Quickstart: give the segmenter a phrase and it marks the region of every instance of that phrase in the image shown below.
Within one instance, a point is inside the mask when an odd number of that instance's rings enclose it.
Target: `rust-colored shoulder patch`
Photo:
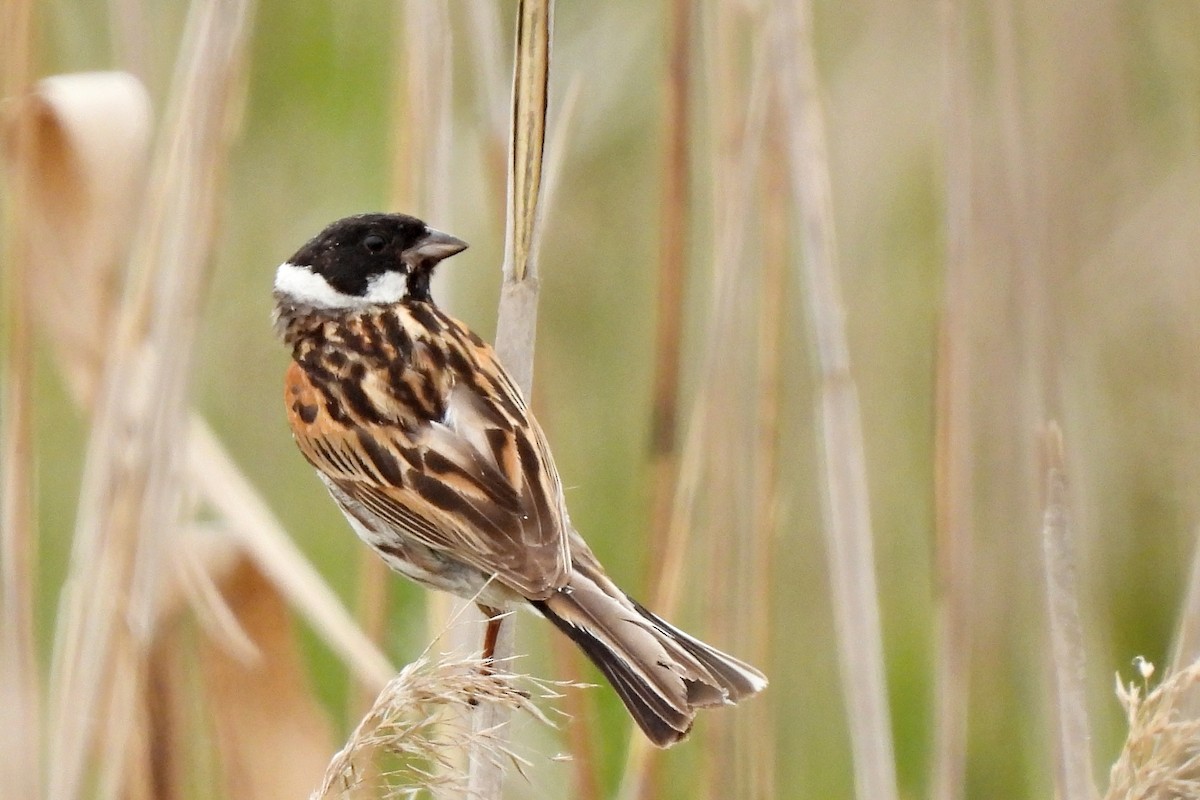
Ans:
[[[320,415],[322,403],[320,393],[313,387],[303,369],[293,360],[285,374],[285,401],[289,423],[295,432],[315,423]]]

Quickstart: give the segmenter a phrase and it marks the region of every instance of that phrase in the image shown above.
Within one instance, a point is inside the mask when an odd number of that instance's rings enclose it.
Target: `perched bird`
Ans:
[[[284,387],[287,413],[296,442],[358,535],[393,569],[423,585],[473,600],[492,616],[512,607],[530,606],[571,638],[607,677],[635,721],[655,745],[667,747],[686,737],[698,708],[733,704],[762,690],[768,682],[758,670],[686,634],[643,608],[614,584],[568,518],[561,482],[542,430],[491,347],[460,322],[443,313],[430,298],[430,280],[437,263],[467,248],[467,243],[401,214],[364,214],[335,221],[278,268],[274,284],[276,330],[293,352]],[[484,654],[490,658],[496,627],[490,626]]]

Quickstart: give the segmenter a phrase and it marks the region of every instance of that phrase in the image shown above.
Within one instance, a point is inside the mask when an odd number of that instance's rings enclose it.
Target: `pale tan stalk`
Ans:
[[[1195,537],[1191,565],[1186,592],[1181,606],[1175,635],[1172,642],[1169,668],[1170,672],[1178,672],[1187,664],[1200,658],[1200,537]]]
[[[790,180],[797,213],[796,230],[803,236],[804,260],[796,266],[808,307],[820,382],[820,409],[817,416],[823,475],[822,496],[829,572],[838,643],[840,671],[854,760],[856,794],[862,800],[894,800],[898,795],[887,693],[864,446],[856,384],[851,371],[841,290],[824,123],[812,43],[812,10],[809,2],[776,4],[776,46],[788,135]]]
[[[53,251],[37,250],[32,260],[54,267],[34,274],[39,321],[55,347],[60,369],[79,407],[91,412],[105,355],[103,344],[110,340],[115,304],[113,266],[127,245],[131,211],[140,194],[149,125],[149,102],[140,84],[125,73],[94,73],[52,77],[39,82],[30,112],[38,117],[37,166],[44,188],[28,206],[28,220],[36,242],[53,242]],[[188,435],[189,480],[247,552],[259,561],[280,589],[329,644],[375,692],[395,672],[384,658],[360,635],[335,595],[321,580],[201,418],[193,412]],[[45,233],[64,226],[76,235],[58,240]]]
[[[1093,800],[1097,795],[1092,776],[1093,768],[1090,750],[1090,727],[1087,713],[1082,625],[1080,620],[1069,496],[1061,429],[1052,421],[1042,434],[1045,495],[1042,534],[1042,555],[1046,589],[1054,704],[1052,709],[1055,749],[1055,771],[1057,795],[1065,800]]]
[[[509,109],[504,102],[504,89],[510,81],[501,56],[504,37],[500,20],[499,3],[466,3],[466,16],[472,45],[468,50],[474,66],[475,77],[476,107],[483,110],[485,137],[484,141],[486,174],[490,182],[489,196],[496,199],[498,205],[506,204],[507,168],[506,141],[509,128]]]
[[[770,92],[769,65],[765,46],[756,48],[740,133],[735,137],[719,137],[714,155],[718,185],[714,207],[711,306],[706,325],[699,375],[705,376],[689,411],[684,444],[680,452],[677,481],[668,534],[650,608],[667,619],[675,618],[681,605],[687,565],[700,548],[694,537],[697,501],[712,454],[713,430],[722,424],[722,394],[727,388],[720,377],[731,362],[730,333],[741,330],[739,281],[747,280],[742,268],[752,205],[752,194],[761,156]],[[650,787],[647,778],[655,752],[644,737],[635,734],[630,740],[618,796],[624,800],[646,797]],[[712,123],[723,131],[728,122],[724,115],[717,115]]]
[[[738,596],[749,601],[738,604],[741,623],[747,631],[745,657],[769,674],[772,655],[771,639],[778,623],[772,601],[774,565],[777,556],[781,499],[780,473],[783,411],[787,407],[782,370],[789,277],[787,268],[789,248],[788,188],[785,174],[772,166],[786,159],[780,113],[776,105],[768,118],[761,171],[762,263],[759,290],[757,389],[754,443],[750,458],[754,480],[753,529],[741,538],[746,550],[741,566]],[[769,702],[748,703],[736,716],[735,738],[737,778],[734,784],[738,793],[761,800],[777,797],[776,760],[778,704]]]
[[[537,228],[541,221],[539,204],[546,130],[553,17],[553,0],[520,0],[517,11],[516,55],[514,65],[511,135],[509,154],[505,253],[495,346],[498,356],[525,396],[531,398],[538,297]],[[482,748],[476,747],[469,752],[468,794],[474,800],[499,800],[503,792],[503,766]],[[474,712],[472,722],[474,731],[499,730],[512,712],[502,704],[484,702]],[[514,651],[514,619],[505,620],[495,651],[497,659],[510,658]]]
[[[194,3],[189,16],[161,149],[156,158],[150,198],[135,242],[133,279],[125,297],[99,401],[84,474],[75,540],[61,614],[61,633],[55,649],[50,747],[49,798],[67,800],[82,795],[98,717],[106,726],[98,761],[102,797],[121,794],[129,741],[136,740],[138,727],[130,708],[113,708],[112,701],[133,697],[149,635],[162,541],[178,523],[182,497],[180,477],[190,354],[212,239],[218,178],[229,138],[228,115],[245,39],[248,4],[239,0]]]
[[[452,179],[450,171],[453,137],[451,115],[454,92],[453,47],[446,4],[435,0],[405,0],[402,31],[404,62],[398,69],[396,112],[392,127],[396,140],[392,162],[392,205],[427,220],[441,228],[453,230],[451,201]]]
[[[7,334],[3,342],[3,394],[0,415],[0,784],[17,800],[36,800],[40,795],[41,700],[33,623],[37,553],[34,476],[35,468],[32,399],[34,380],[27,229],[24,211],[32,179],[32,115],[21,115],[10,132],[10,168],[4,173],[3,232],[3,304]],[[3,50],[2,97],[16,98],[26,93],[32,74],[33,4],[27,0],[7,0],[0,9],[0,46]]]
[[[942,108],[945,203],[945,273],[935,370],[935,577],[937,592],[935,611],[934,716],[932,775],[932,800],[961,800],[965,786],[971,640],[970,632],[973,549],[971,524],[972,490],[971,480],[972,434],[969,395],[971,384],[970,330],[968,324],[972,308],[973,261],[971,255],[971,93],[969,88],[961,3],[957,0],[943,0],[941,6]]]
[[[146,15],[145,0],[107,0],[112,50],[120,67],[136,76],[143,84],[150,84],[152,76],[151,53],[148,44],[156,40],[149,36]]]
[[[655,368],[650,427],[649,458],[651,489],[648,557],[644,567],[647,586],[657,587],[660,567],[666,562],[679,470],[678,420],[684,296],[688,275],[689,218],[692,210],[690,148],[692,133],[691,73],[693,68],[694,4],[690,0],[667,0],[667,67],[665,79],[663,126],[664,132],[658,278],[656,300]],[[637,797],[651,797],[658,794],[658,758],[654,751],[642,748],[639,755],[644,761],[637,771]]]
[[[1015,368],[1018,379],[1016,429],[1012,434],[1018,436],[1016,474],[1021,497],[1029,510],[1021,520],[1025,525],[1035,524],[1036,499],[1038,495],[1037,450],[1030,431],[1036,431],[1047,417],[1047,404],[1055,398],[1056,379],[1049,351],[1046,265],[1041,262],[1046,244],[1045,220],[1049,218],[1042,193],[1038,191],[1037,166],[1032,151],[1020,78],[1019,52],[1013,2],[1001,2],[988,5],[992,18],[993,54],[995,59],[996,90],[1004,167],[1003,176],[1007,202],[1000,213],[1003,235],[1012,248],[1014,305],[1011,313],[1015,335]]]
[[[656,307],[655,372],[649,449],[652,484],[649,557],[645,569],[650,585],[662,561],[669,530],[678,466],[678,416],[684,292],[687,280],[689,225],[691,209],[690,173],[692,37],[693,4],[687,0],[668,0],[668,54],[664,106],[663,180],[661,203],[658,280]]]

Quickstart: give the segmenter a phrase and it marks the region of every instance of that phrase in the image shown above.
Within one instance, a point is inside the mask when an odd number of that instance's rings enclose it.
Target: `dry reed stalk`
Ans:
[[[732,115],[730,106],[715,102],[722,113],[713,112],[712,126],[724,132],[734,115],[741,126],[737,134],[715,136],[714,231],[711,306],[706,325],[700,372],[705,377],[689,411],[685,441],[681,450],[670,522],[651,608],[667,619],[675,617],[681,604],[687,560],[696,550],[707,551],[694,540],[694,519],[701,486],[712,477],[705,475],[712,457],[711,433],[730,421],[720,416],[730,408],[723,395],[725,368],[737,360],[727,348],[743,332],[740,282],[747,279],[742,269],[754,184],[761,155],[770,93],[769,62],[764,47],[755,50],[748,89],[738,93],[746,97],[744,114]],[[656,755],[645,738],[635,735],[630,739],[618,796],[624,800],[647,796],[653,788],[647,780]],[[728,26],[717,24],[707,34],[725,30]],[[720,82],[714,77],[705,84],[716,85]]]
[[[140,85],[125,73],[94,73],[48,78],[39,84],[33,113],[38,117],[37,168],[44,191],[33,196],[27,214],[34,241],[53,242],[53,253],[34,253],[34,261],[55,267],[38,271],[34,277],[40,325],[50,334],[61,369],[77,402],[86,410],[91,410],[105,355],[103,343],[110,340],[115,301],[114,264],[124,249],[130,215],[141,191],[140,181],[149,131],[149,103]],[[387,661],[360,635],[333,592],[325,586],[203,421],[193,414],[186,447],[191,482],[238,538],[331,646],[375,691],[394,673]],[[63,227],[77,236],[56,238],[49,233]]]
[[[152,617],[161,534],[174,529],[183,499],[179,479],[185,418],[185,388],[205,266],[211,246],[217,182],[229,137],[227,113],[245,39],[246,2],[195,3],[190,10],[173,90],[169,124],[156,159],[150,199],[135,242],[133,278],[123,302],[90,438],[68,581],[63,594],[61,633],[54,653],[51,751],[50,798],[67,800],[81,795],[93,746],[94,720],[104,714],[107,734],[99,741],[99,782],[108,797],[120,792],[128,742],[138,740],[137,724],[125,708],[113,708],[106,699],[129,699],[138,684]]]
[[[33,261],[52,267],[36,272],[37,305],[75,399],[87,410],[97,390],[113,315],[113,266],[124,247],[130,212],[141,191],[142,166],[149,125],[148,103],[140,84],[124,73],[96,73],[49,78],[40,83],[30,112],[38,119],[35,162],[42,190],[31,196],[27,217],[34,242],[53,242],[53,252],[35,254]],[[379,687],[394,673],[384,659],[362,641],[334,595],[320,581],[200,419],[194,416],[188,438],[188,470],[199,495],[210,497],[238,535],[236,548],[226,536],[215,551],[216,536],[184,538],[171,550],[173,558],[194,566],[184,572],[182,586],[168,579],[162,589],[208,586],[210,591],[189,591],[204,628],[235,656],[252,662],[258,656],[275,664],[296,656],[276,638],[256,645],[236,623],[237,609],[229,609],[219,596],[242,552],[254,553],[298,607],[309,612],[317,631],[333,641],[333,649]],[[158,600],[152,656],[144,683],[125,683],[129,693],[124,702],[133,721],[125,776],[111,770],[108,781],[124,780],[131,797],[153,785],[155,796],[172,796],[184,784],[180,761],[195,754],[194,736],[176,736],[171,709],[184,703],[172,693],[193,689],[171,675],[168,639],[178,646],[180,638],[172,624],[179,604]],[[288,717],[304,711],[297,702],[295,708],[277,708],[263,718],[276,721],[278,730],[293,730]],[[273,755],[261,728],[250,740],[259,760]],[[239,704],[235,692],[226,696],[209,695],[208,705],[217,709]],[[291,697],[291,687],[274,687],[270,694],[277,699]],[[293,740],[276,752],[294,751],[299,743]],[[269,627],[282,632],[290,624],[286,619]],[[72,232],[69,238],[49,234],[62,229]]]
[[[6,322],[3,345],[3,394],[0,409],[0,782],[15,800],[35,800],[41,795],[41,701],[33,621],[37,556],[34,473],[35,469],[32,399],[34,385],[30,290],[30,251],[24,217],[25,202],[32,187],[32,118],[22,114],[12,124],[5,141],[10,154],[4,176],[3,228],[4,262],[2,293]],[[0,40],[4,53],[0,98],[17,98],[25,93],[32,77],[33,3],[26,0],[9,0],[0,9]]]
[[[600,757],[596,744],[597,732],[594,726],[587,723],[595,718],[593,696],[583,691],[565,692],[562,702],[565,715],[576,722],[565,727],[566,743],[570,756],[572,772],[571,795],[572,800],[600,800],[605,796],[601,788]],[[583,660],[576,646],[566,636],[551,636],[550,647],[556,674],[561,676],[568,685],[587,687],[583,670]]]
[[[472,46],[469,50],[474,67],[475,77],[476,107],[483,110],[483,128],[485,132],[484,157],[486,172],[491,184],[490,196],[496,199],[498,206],[504,207],[507,199],[507,160],[506,147],[509,128],[509,109],[504,101],[505,89],[511,82],[500,53],[505,39],[500,20],[499,4],[493,3],[467,3],[466,8]]]
[[[1185,595],[1180,611],[1175,635],[1172,644],[1168,669],[1172,674],[1181,671],[1185,665],[1200,659],[1200,537],[1197,537],[1193,551],[1192,561]]]
[[[675,490],[678,451],[677,438],[684,291],[687,281],[689,222],[692,204],[690,194],[691,87],[693,24],[693,4],[687,0],[668,0],[667,68],[664,103],[663,181],[661,199],[659,263],[656,303],[655,370],[649,450],[652,485],[649,558],[645,567],[648,585],[653,585],[666,545]]]
[[[1042,193],[1037,190],[1037,167],[1030,152],[1030,135],[1026,125],[1020,78],[1019,49],[1012,3],[995,3],[988,7],[992,15],[993,53],[996,65],[996,87],[1004,167],[1006,206],[1002,212],[1005,237],[1014,249],[1012,254],[1014,289],[1010,311],[1015,333],[1016,351],[1013,357],[1019,382],[1017,401],[1017,470],[1023,508],[1031,509],[1028,521],[1031,525],[1038,494],[1037,455],[1034,439],[1028,432],[1037,430],[1047,416],[1047,402],[1053,400],[1056,381],[1048,351],[1048,299],[1041,261],[1045,246],[1045,221],[1049,216]]]
[[[820,381],[821,405],[817,419],[824,477],[822,488],[824,524],[842,684],[854,759],[856,794],[864,800],[895,800],[898,794],[887,694],[864,447],[857,391],[851,370],[839,276],[827,152],[812,40],[811,3],[776,3],[775,44],[788,135],[790,182],[797,215],[796,230],[803,236],[805,258],[797,268],[807,300]]]
[[[973,444],[969,395],[971,383],[970,333],[968,323],[972,303],[973,262],[971,252],[971,104],[961,5],[957,0],[946,0],[940,6],[942,72],[942,106],[946,251],[935,370],[935,441],[934,466],[936,606],[935,610],[934,721],[932,796],[935,800],[959,800],[965,787],[971,641],[970,631],[973,548],[970,511],[972,507],[971,462]]]
[[[405,0],[401,32],[404,63],[397,69],[402,78],[396,82],[396,108],[392,128],[394,135],[391,200],[393,207],[407,209],[424,219],[436,220],[438,226],[451,229],[451,187],[450,162],[453,142],[451,114],[454,93],[453,46],[446,4],[430,0]]]
[[[148,34],[145,0],[107,0],[112,49],[117,64],[140,80],[144,85],[149,85],[152,75],[151,58],[152,54],[147,44],[153,40]]]
[[[1110,784],[1104,800],[1170,800],[1200,796],[1200,720],[1185,710],[1200,681],[1200,661],[1193,662],[1182,670],[1169,672],[1165,679],[1151,691],[1147,683],[1154,667],[1139,659],[1134,662],[1141,668],[1143,682],[1140,688],[1136,681],[1124,685],[1119,674],[1116,678],[1116,694],[1125,710],[1129,729],[1122,751],[1110,770]]]
[[[785,174],[765,165],[782,163],[787,158],[778,106],[771,108],[764,145],[764,157],[760,165],[762,230],[761,276],[759,286],[757,385],[754,448],[750,459],[754,478],[753,532],[740,538],[745,548],[738,597],[745,598],[739,610],[748,635],[745,641],[747,659],[769,672],[772,654],[771,640],[777,624],[771,599],[780,511],[781,422],[786,402],[782,377],[788,272],[789,224],[787,208],[788,190]],[[775,767],[777,706],[773,703],[750,703],[735,716],[738,777],[733,784],[744,796],[765,799],[778,796]]]
[[[712,99],[716,113],[713,122],[715,252],[725,252],[723,265],[713,267],[723,273],[719,313],[714,315],[710,343],[713,348],[712,370],[705,373],[710,405],[705,437],[706,461],[704,501],[693,548],[695,574],[707,577],[699,608],[708,625],[705,635],[748,657],[752,647],[751,622],[760,610],[752,604],[763,579],[751,573],[762,531],[752,527],[761,520],[754,502],[760,497],[759,420],[746,407],[757,410],[761,332],[749,319],[762,322],[761,291],[763,287],[761,226],[751,229],[747,221],[759,219],[760,169],[767,148],[767,120],[771,104],[764,100],[758,109],[740,109],[745,116],[728,113],[753,80],[760,94],[770,98],[772,81],[766,65],[765,5],[753,11],[733,1],[717,6],[716,93]],[[707,720],[698,735],[708,776],[701,783],[710,799],[747,792],[756,759],[769,753],[770,737],[738,738],[738,729],[749,721],[743,714],[722,714]],[[749,45],[749,67],[741,51]]]
[[[539,284],[537,253],[540,221],[539,193],[541,186],[545,143],[553,17],[553,0],[522,0],[518,4],[512,98],[512,109],[508,167],[505,251],[495,346],[498,357],[526,397],[531,397]],[[502,797],[504,772],[500,763],[479,746],[469,750],[468,793],[483,800]],[[472,720],[473,731],[499,731],[512,711],[503,704],[483,702],[473,711]],[[497,659],[511,658],[514,651],[514,620],[504,623],[494,649]]]
[[[1091,743],[1086,701],[1083,638],[1078,606],[1068,489],[1061,431],[1052,421],[1042,433],[1045,492],[1042,533],[1043,563],[1046,588],[1054,703],[1052,713],[1054,722],[1056,794],[1065,800],[1091,800],[1097,795],[1092,776]]]
[[[66,191],[42,195],[30,208],[31,225],[36,232],[63,226],[79,234],[83,244],[41,235],[38,240],[54,241],[56,259],[43,259],[57,268],[38,271],[38,306],[46,312],[40,321],[50,333],[63,371],[78,402],[87,409],[96,390],[112,317],[112,263],[125,244],[119,232],[126,230],[127,214],[138,194],[139,164],[149,125],[148,103],[138,84],[119,72],[46,79],[39,91],[54,128],[39,138],[39,160],[47,173],[53,164],[78,164],[78,173],[49,180],[50,184],[68,186]],[[201,418],[193,413],[187,437],[188,471],[197,493],[206,500],[236,538],[240,548],[253,557],[283,595],[306,616],[314,629],[374,694],[395,672],[371,642],[365,640],[338,600],[287,535],[270,510]],[[63,207],[61,195],[87,199]],[[124,123],[117,129],[103,121],[115,119]]]
[[[651,489],[648,557],[644,567],[647,586],[655,586],[669,544],[678,470],[678,426],[680,371],[682,344],[684,293],[688,276],[689,217],[691,213],[690,146],[692,135],[691,73],[693,66],[693,4],[688,0],[668,0],[667,43],[667,64],[664,97],[663,178],[661,200],[659,263],[656,301],[655,370],[650,429],[649,458]],[[639,797],[658,795],[656,766],[660,761],[654,751],[646,750]]]

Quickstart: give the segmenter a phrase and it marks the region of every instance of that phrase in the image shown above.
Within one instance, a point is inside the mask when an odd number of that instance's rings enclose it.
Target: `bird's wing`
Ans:
[[[328,397],[336,394],[336,382],[318,388],[312,377],[296,363],[289,369],[286,393],[289,421],[304,457],[343,491],[397,531],[497,579],[533,599],[544,598],[569,580],[570,558],[566,535],[568,527],[559,479],[541,431],[518,395],[499,399],[491,395],[497,390],[516,392],[487,347],[464,355],[485,372],[445,382],[436,389],[445,394],[436,405],[446,409],[440,419],[421,419],[405,412],[392,419],[368,419],[353,413],[352,404],[340,404],[340,418],[330,411]]]

